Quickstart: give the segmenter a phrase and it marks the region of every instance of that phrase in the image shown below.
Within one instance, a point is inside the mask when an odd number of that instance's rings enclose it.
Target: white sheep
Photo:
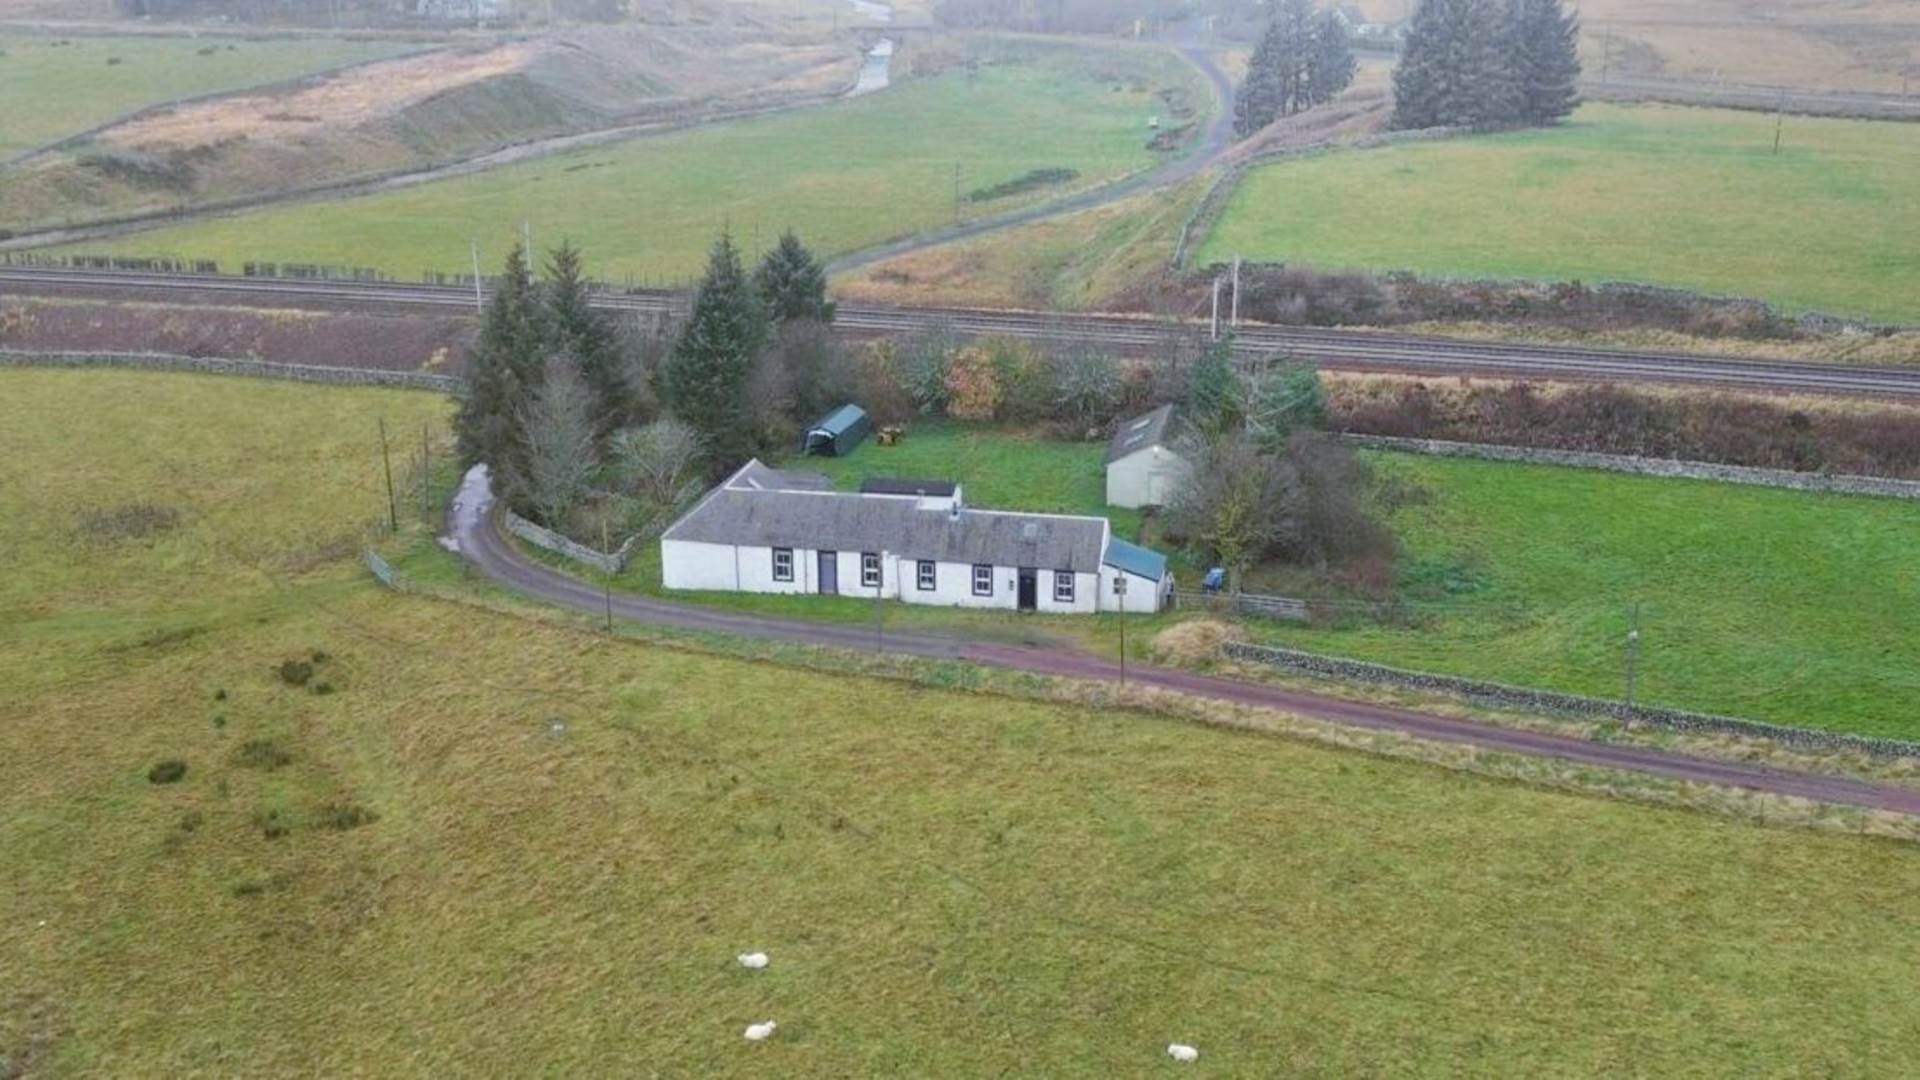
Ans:
[[[777,1024],[770,1020],[762,1023],[752,1024],[745,1029],[744,1036],[748,1041],[759,1042],[770,1038],[775,1032]]]
[[[1172,1042],[1167,1049],[1168,1055],[1176,1061],[1185,1063],[1196,1061],[1199,1055],[1198,1050],[1191,1046]]]
[[[742,953],[736,958],[740,966],[754,970],[759,970],[768,967],[770,960],[769,956],[763,952]]]

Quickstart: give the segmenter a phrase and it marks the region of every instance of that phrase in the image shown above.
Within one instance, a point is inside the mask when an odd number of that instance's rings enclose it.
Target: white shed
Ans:
[[[1109,505],[1126,508],[1167,505],[1191,475],[1192,465],[1170,445],[1177,432],[1174,406],[1170,404],[1121,424],[1112,439],[1106,458],[1106,500]]]

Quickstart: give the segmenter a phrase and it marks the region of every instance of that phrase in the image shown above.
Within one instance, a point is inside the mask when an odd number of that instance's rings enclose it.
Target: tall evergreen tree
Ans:
[[[1579,103],[1577,85],[1582,68],[1577,53],[1579,27],[1577,14],[1565,12],[1561,0],[1513,0],[1514,63],[1519,86],[1520,116],[1527,124],[1554,125],[1567,117]]]
[[[1315,20],[1307,61],[1306,94],[1309,106],[1316,106],[1330,101],[1350,85],[1358,69],[1346,22],[1330,9]]]
[[[1395,103],[1391,127],[1404,130],[1434,127],[1447,122],[1442,118],[1453,80],[1457,77],[1454,40],[1457,32],[1456,8],[1463,0],[1422,0],[1411,21],[1399,59],[1392,73]]]
[[[823,268],[791,229],[782,234],[777,246],[765,256],[755,271],[754,282],[771,318],[781,323],[803,320],[831,323],[836,307],[826,296],[827,281]]]
[[[753,453],[753,430],[747,415],[747,387],[759,352],[768,337],[768,321],[761,299],[744,272],[738,252],[729,235],[723,234],[712,249],[708,268],[695,299],[691,316],[660,373],[661,394],[675,416],[697,430],[716,467],[734,467]]]
[[[1280,21],[1276,19],[1269,22],[1250,59],[1247,74],[1237,92],[1234,107],[1234,124],[1236,136],[1245,138],[1265,127],[1281,115],[1283,97],[1280,80],[1282,46]]]
[[[1230,334],[1210,344],[1197,360],[1189,373],[1185,405],[1187,420],[1198,430],[1210,434],[1224,431],[1238,424],[1242,414],[1241,385],[1233,364],[1232,354],[1233,338]]]
[[[542,295],[548,354],[571,357],[590,393],[595,426],[609,432],[630,420],[634,394],[627,382],[624,363],[614,329],[604,314],[591,307],[591,293],[583,274],[579,249],[564,241],[549,257]]]
[[[1512,125],[1522,120],[1523,99],[1517,64],[1518,56],[1511,0],[1464,0],[1464,32],[1462,36],[1461,93],[1454,123],[1481,126]]]
[[[482,329],[469,361],[469,391],[456,420],[458,450],[464,465],[488,464],[497,480],[496,491],[511,491],[514,478],[525,475],[526,443],[520,420],[543,376],[543,338],[541,314],[524,251],[516,245],[508,257],[504,271],[486,308]]]

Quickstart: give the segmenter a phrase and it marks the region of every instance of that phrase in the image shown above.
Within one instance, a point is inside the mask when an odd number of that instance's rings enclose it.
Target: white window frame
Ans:
[[[793,548],[776,547],[772,549],[772,566],[773,580],[777,582],[793,582],[795,578],[795,554]],[[783,556],[785,566],[784,573],[782,569]]]
[[[861,557],[861,573],[862,587],[876,589],[881,587],[883,580],[881,556],[877,553],[869,552],[862,552]]]
[[[990,564],[972,564],[972,594],[977,597],[993,597],[995,590],[995,567]]]
[[[1054,571],[1054,588],[1053,593],[1055,603],[1064,604],[1074,604],[1076,590],[1075,575],[1070,571]]]
[[[933,560],[917,560],[916,573],[916,583],[918,591],[927,592],[937,591],[937,562]]]

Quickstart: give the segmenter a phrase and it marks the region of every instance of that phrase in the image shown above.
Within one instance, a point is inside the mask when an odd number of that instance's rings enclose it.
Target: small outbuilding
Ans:
[[[806,455],[835,457],[850,454],[872,432],[872,423],[866,412],[857,405],[847,404],[822,418],[804,433],[801,450]]]
[[[1106,502],[1112,506],[1130,508],[1167,505],[1191,476],[1192,464],[1171,446],[1179,432],[1174,407],[1171,403],[1142,416],[1123,422],[1113,436],[1105,459],[1106,479]]]

